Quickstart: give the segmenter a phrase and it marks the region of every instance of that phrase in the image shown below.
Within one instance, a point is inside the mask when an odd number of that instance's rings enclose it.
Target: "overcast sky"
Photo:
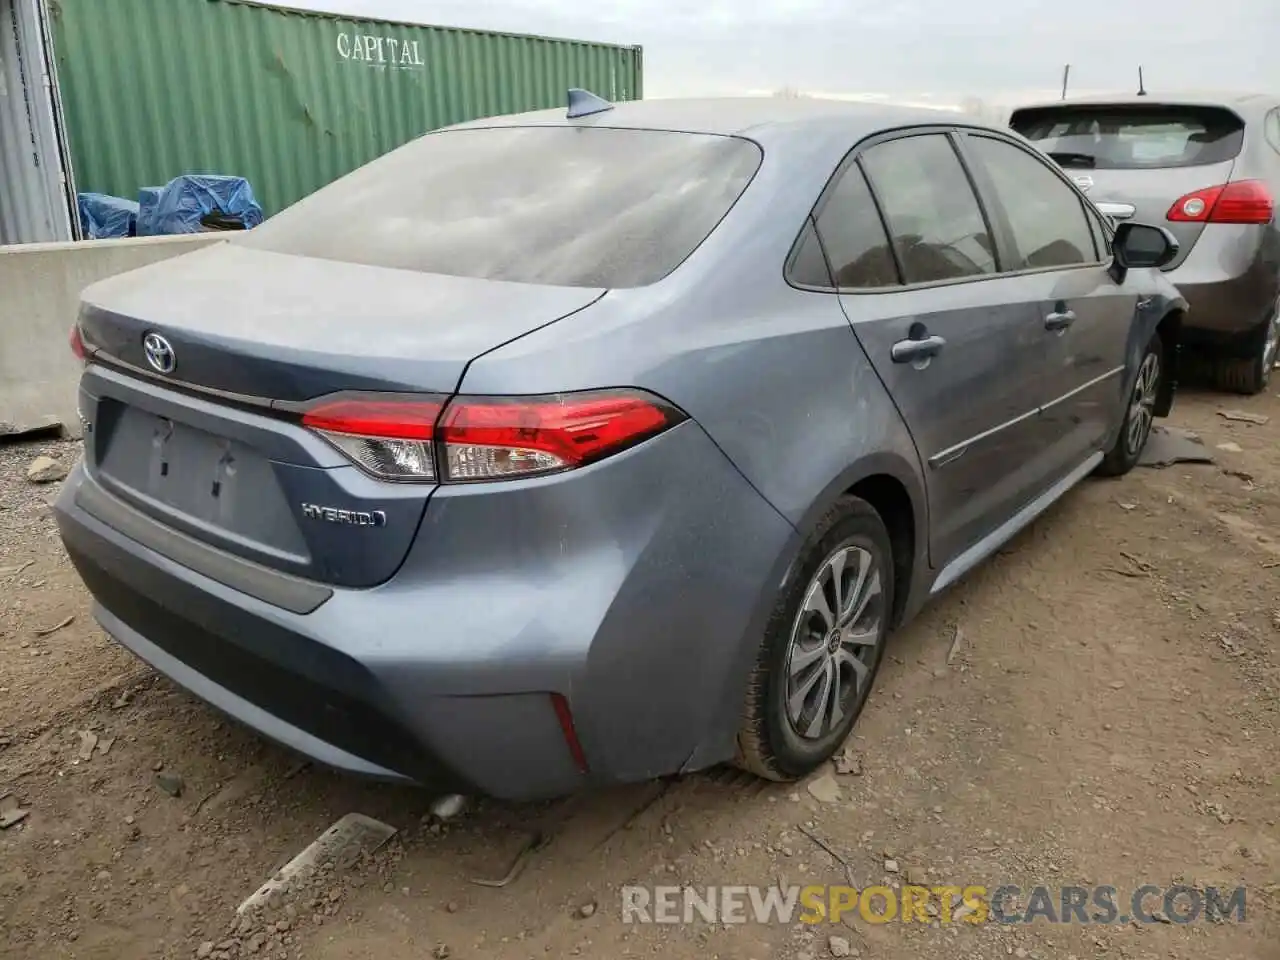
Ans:
[[[1063,64],[1071,63],[1073,90],[1136,90],[1137,64],[1145,66],[1148,88],[1259,89],[1280,92],[1280,0],[700,0],[482,0],[287,0],[287,4],[382,18],[638,44],[645,48],[645,87],[648,96],[714,95],[762,92],[785,86],[815,92],[1000,98],[1013,94],[1049,94],[1060,85]]]

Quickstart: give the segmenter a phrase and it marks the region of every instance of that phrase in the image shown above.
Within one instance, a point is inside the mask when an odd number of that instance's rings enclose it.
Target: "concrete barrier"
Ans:
[[[60,424],[69,436],[81,436],[75,394],[80,368],[69,349],[69,332],[77,314],[80,292],[91,283],[222,240],[218,235],[195,235],[0,246],[0,434],[20,433]]]

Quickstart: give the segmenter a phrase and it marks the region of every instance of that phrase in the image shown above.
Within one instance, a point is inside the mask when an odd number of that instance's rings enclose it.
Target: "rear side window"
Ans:
[[[871,147],[860,158],[881,207],[907,283],[924,283],[985,275],[996,272],[994,246],[973,189],[948,136],[931,133],[894,140]]]
[[[1084,206],[1079,197],[1050,166],[1027,151],[1004,141],[982,136],[969,136],[966,141],[969,153],[982,168],[1009,227],[1016,250],[1010,262],[1003,266],[1010,271],[1070,266],[1097,262],[1094,240]]]
[[[1220,107],[1163,105],[1072,105],[1014,111],[1010,125],[1065,167],[1096,169],[1133,169],[1184,167],[1221,163],[1238,157],[1243,145],[1244,123],[1234,112]]]
[[[788,269],[788,277],[792,282],[805,286],[828,289],[832,286],[832,280],[826,259],[812,220],[808,220]]]
[[[338,180],[237,239],[247,246],[316,258],[465,277],[553,285],[617,288],[645,286],[669,274],[707,238],[746,188],[762,161],[761,148],[742,138],[646,130],[544,126],[453,130],[426,135]]]
[[[900,281],[889,239],[861,169],[855,163],[846,169],[828,196],[818,220],[818,228],[829,257],[836,286],[843,289],[872,288],[898,285]]]

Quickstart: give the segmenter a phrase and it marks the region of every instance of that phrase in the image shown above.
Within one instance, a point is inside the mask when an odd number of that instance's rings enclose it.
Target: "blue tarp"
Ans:
[[[97,193],[80,193],[77,198],[82,234],[85,239],[121,238],[135,235],[139,204],[125,199]]]
[[[163,188],[147,227],[157,234],[183,234],[196,233],[209,228],[252,228],[263,221],[263,213],[247,180],[238,177],[203,175],[185,175],[173,179]]]
[[[164,188],[158,187],[144,187],[139,192],[139,208],[137,222],[137,236],[149,236],[156,235],[155,224],[155,215],[159,200]]]

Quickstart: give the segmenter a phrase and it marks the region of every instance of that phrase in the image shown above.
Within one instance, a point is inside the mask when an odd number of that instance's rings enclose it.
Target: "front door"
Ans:
[[[1008,519],[1044,481],[1043,435],[1036,420],[1046,394],[1043,380],[1048,342],[1034,320],[1029,285],[999,275],[993,237],[948,133],[930,132],[902,136],[867,147],[845,170],[820,211],[818,224],[846,313],[861,344],[909,428],[924,466],[929,505],[930,551],[932,564],[940,567]]]
[[[1034,291],[1036,318],[1048,342],[1050,365],[1046,373],[1052,394],[1043,411],[1043,425],[1053,446],[1053,473],[1062,477],[1106,445],[1123,414],[1127,386],[1125,374],[1131,358],[1139,356],[1145,345],[1129,341],[1144,326],[1133,322],[1140,305],[1134,282],[1118,285],[1109,273],[1110,254],[1095,212],[1053,165],[1022,146],[1004,138],[972,133],[960,140],[986,205],[1002,238],[1004,259]]]

